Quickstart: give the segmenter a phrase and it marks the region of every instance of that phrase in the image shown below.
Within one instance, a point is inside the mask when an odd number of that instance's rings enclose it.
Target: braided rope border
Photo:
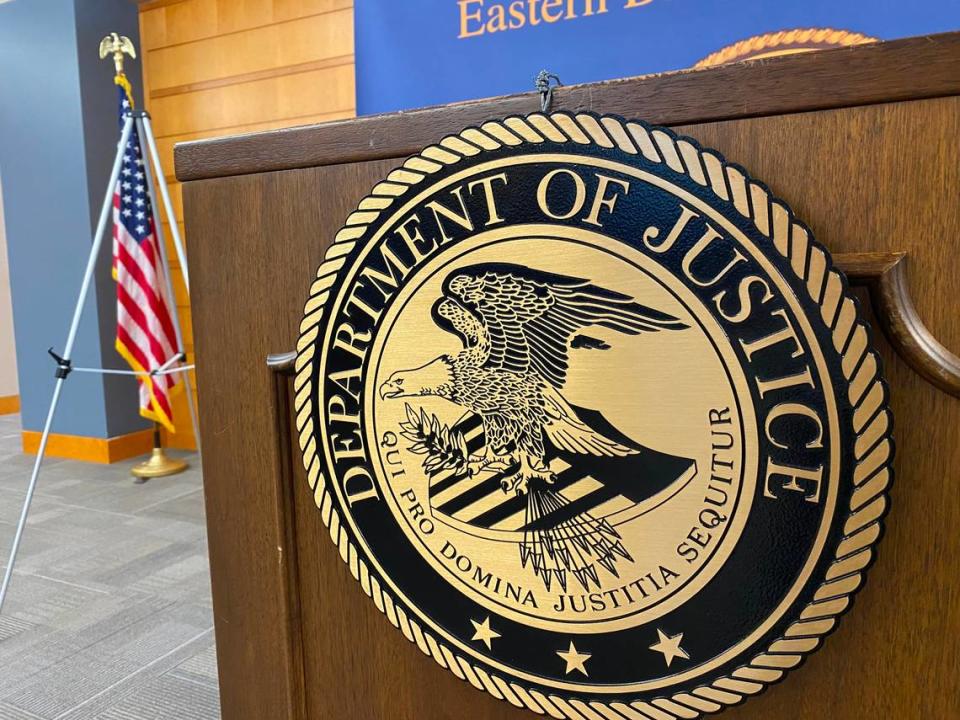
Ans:
[[[698,61],[693,67],[698,68],[713,67],[737,60],[750,60],[755,53],[788,45],[809,43],[820,47],[807,48],[810,50],[843,47],[878,42],[877,38],[854,32],[827,28],[807,28],[761,34],[734,43]]]
[[[448,137],[407,160],[372,189],[346,221],[329,248],[312,285],[300,327],[294,381],[296,425],[308,480],[323,521],[344,562],[380,611],[423,652],[460,679],[518,707],[555,718],[575,720],[690,720],[742,701],[780,679],[819,646],[849,605],[874,557],[873,546],[882,535],[882,519],[888,507],[885,492],[892,480],[892,416],[886,405],[887,393],[876,352],[870,348],[868,328],[859,319],[856,300],[847,293],[845,278],[833,268],[825,250],[818,245],[785,204],[723,157],[667,130],[610,116],[538,114],[490,122]],[[856,437],[854,483],[842,540],[816,594],[782,636],[745,665],[694,690],[631,703],[591,701],[548,695],[488,672],[452,650],[412,618],[374,576],[349,537],[321,470],[312,415],[312,363],[329,293],[350,252],[359,244],[369,227],[406,192],[446,166],[499,147],[545,142],[595,144],[643,157],[685,175],[731,204],[765,236],[800,278],[830,331],[836,351],[841,353]]]

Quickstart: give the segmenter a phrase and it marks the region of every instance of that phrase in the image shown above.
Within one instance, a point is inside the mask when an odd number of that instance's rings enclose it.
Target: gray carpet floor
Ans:
[[[44,463],[8,599],[0,617],[0,720],[214,720],[220,718],[201,477],[194,454],[188,456],[192,466],[186,473],[136,486],[128,472],[134,461],[105,466],[51,458]],[[0,571],[5,563],[34,458],[21,454],[19,416],[0,416]]]

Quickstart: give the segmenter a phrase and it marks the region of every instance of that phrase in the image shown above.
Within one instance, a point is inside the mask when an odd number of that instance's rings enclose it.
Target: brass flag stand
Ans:
[[[188,371],[194,366],[186,364],[180,321],[175,302],[171,302],[170,310],[175,334],[176,348],[172,356],[157,368],[149,372],[103,368],[74,367],[71,358],[84,304],[88,294],[113,204],[114,191],[120,175],[125,152],[136,128],[149,196],[155,199],[158,186],[160,190],[185,284],[189,295],[189,279],[186,259],[163,174],[148,112],[129,109],[124,113],[121,134],[80,289],[62,356],[50,349],[49,353],[56,363],[56,381],[28,486],[11,547],[0,591],[0,613],[6,597],[49,438],[51,428],[65,380],[73,372],[154,377],[185,372],[187,400],[199,452],[200,445],[196,414],[190,389]],[[100,42],[100,58],[112,56],[118,76],[123,74],[123,53],[136,57],[131,40],[113,33]],[[174,468],[159,446],[159,433],[155,427],[153,455],[136,475],[140,478],[157,477],[182,471],[183,467]],[[155,201],[153,207],[155,231],[168,299],[174,297],[162,227]]]
[[[131,474],[137,478],[137,482],[144,482],[150,478],[165,477],[183,472],[189,465],[185,460],[168,457],[162,445],[161,431],[160,424],[155,422],[153,430],[153,448],[150,458],[134,466],[131,470]],[[185,392],[190,392],[188,387]]]

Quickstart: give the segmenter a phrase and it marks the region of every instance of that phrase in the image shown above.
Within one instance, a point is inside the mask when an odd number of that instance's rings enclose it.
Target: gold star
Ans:
[[[492,649],[491,644],[491,640],[502,636],[490,628],[490,618],[489,616],[481,623],[471,619],[471,622],[475,629],[475,633],[471,639],[481,641],[485,643],[488,649]]]
[[[592,654],[582,653],[578,653],[572,640],[567,651],[558,651],[555,653],[566,662],[566,668],[565,673],[568,674],[574,670],[578,670],[586,676],[588,675],[585,665],[586,660],[590,658]]]
[[[667,667],[670,666],[674,658],[679,657],[685,659],[689,659],[689,655],[680,646],[683,636],[683,632],[673,636],[668,636],[663,631],[658,628],[657,631],[659,637],[659,641],[649,647],[649,649],[663,654]]]

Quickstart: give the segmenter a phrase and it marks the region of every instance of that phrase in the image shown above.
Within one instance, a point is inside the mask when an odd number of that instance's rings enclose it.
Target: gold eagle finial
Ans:
[[[117,75],[123,75],[124,52],[132,58],[136,58],[136,52],[133,43],[128,37],[118,35],[115,31],[102,39],[99,48],[99,56],[101,60],[112,54]]]

